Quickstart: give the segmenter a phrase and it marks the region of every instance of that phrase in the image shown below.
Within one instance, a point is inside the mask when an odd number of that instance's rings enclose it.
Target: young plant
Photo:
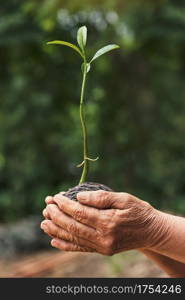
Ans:
[[[104,47],[98,50],[89,62],[86,55],[87,33],[87,26],[83,26],[78,29],[77,36],[77,41],[79,46],[70,43],[65,41],[56,40],[46,43],[49,45],[53,45],[53,44],[70,47],[71,48],[77,52],[81,57],[83,62],[82,63],[81,68],[83,76],[82,78],[82,82],[80,100],[80,105],[79,110],[82,129],[83,137],[83,162],[76,166],[79,167],[83,167],[82,173],[79,184],[81,184],[85,182],[88,174],[89,168],[89,162],[93,162],[98,160],[99,157],[98,157],[94,159],[89,157],[88,144],[88,138],[86,122],[85,118],[84,105],[84,97],[85,89],[86,85],[87,75],[90,71],[92,62],[93,62],[102,55],[108,52],[116,49],[120,47],[119,46],[115,44],[111,44]]]

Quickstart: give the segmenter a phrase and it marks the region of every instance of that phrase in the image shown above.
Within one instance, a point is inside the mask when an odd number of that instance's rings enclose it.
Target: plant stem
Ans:
[[[87,129],[85,121],[84,106],[84,94],[86,82],[87,72],[86,60],[84,57],[84,59],[83,78],[81,90],[80,107],[80,118],[82,127],[83,137],[83,158],[84,162],[83,165],[83,169],[81,177],[79,184],[83,183],[86,181],[87,173],[88,175],[89,163],[87,158],[88,156],[88,148],[87,133]]]

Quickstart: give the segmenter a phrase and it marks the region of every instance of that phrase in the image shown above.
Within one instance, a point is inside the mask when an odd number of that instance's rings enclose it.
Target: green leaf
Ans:
[[[85,46],[86,46],[87,38],[87,27],[85,26],[81,26],[83,27],[80,27],[77,33],[77,40],[79,45],[82,50],[84,50]]]
[[[87,65],[87,73],[90,71],[91,67],[90,63],[85,64]]]
[[[90,63],[102,55],[106,53],[115,49],[121,48],[119,46],[115,44],[110,44],[112,45],[108,45],[104,47],[97,51],[90,62]]]
[[[67,46],[73,49],[79,53],[82,57],[83,59],[83,54],[79,48],[75,45],[65,41],[55,40],[56,41],[47,42],[47,45],[55,44],[60,45]]]

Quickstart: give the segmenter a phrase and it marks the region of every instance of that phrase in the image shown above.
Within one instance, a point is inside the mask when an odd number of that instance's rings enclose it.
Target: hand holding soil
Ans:
[[[91,191],[81,192],[77,194],[77,202],[65,197],[63,192],[52,197],[46,197],[46,209],[44,209],[43,214],[46,219],[41,223],[41,227],[46,233],[52,237],[51,245],[59,249],[67,251],[95,252],[106,255],[112,255],[127,250],[137,249],[157,264],[171,277],[185,277],[185,218],[179,217],[164,213],[152,207],[149,203],[145,202],[130,194],[99,190],[97,191]]]
[[[60,194],[58,194],[52,198],[47,198],[48,205],[44,211],[44,216],[50,219],[43,221],[41,226],[43,230],[54,238],[51,243],[55,247],[63,250],[72,251],[81,251],[96,252],[107,255],[112,255],[121,251],[142,248],[151,248],[155,243],[164,233],[161,229],[161,217],[158,211],[148,203],[126,193],[118,193],[99,190],[91,192],[82,192],[77,194],[77,198],[79,202],[75,202]]]

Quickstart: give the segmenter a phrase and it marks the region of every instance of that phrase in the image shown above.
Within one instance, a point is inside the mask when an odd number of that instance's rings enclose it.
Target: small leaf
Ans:
[[[80,49],[75,45],[65,41],[55,40],[56,41],[47,42],[47,45],[56,44],[70,47],[71,48],[78,52],[82,57],[83,59],[83,55]]]
[[[86,160],[88,160],[94,162],[98,160],[100,158],[98,157],[97,157],[94,159],[87,157],[86,156]]]
[[[121,48],[119,46],[115,44],[110,44],[112,45],[108,45],[104,47],[97,51],[90,62],[94,61],[96,59],[102,55],[106,53],[115,49]]]
[[[91,67],[90,63],[87,63],[87,73],[90,71]]]
[[[77,40],[79,45],[82,50],[84,50],[85,46],[86,46],[87,38],[87,27],[85,26],[81,26],[83,27],[80,27],[77,33]]]
[[[88,73],[90,71],[91,67],[90,63],[86,63],[86,72]],[[85,63],[82,63],[81,68],[83,74],[85,70],[85,68],[84,70],[85,66]]]

